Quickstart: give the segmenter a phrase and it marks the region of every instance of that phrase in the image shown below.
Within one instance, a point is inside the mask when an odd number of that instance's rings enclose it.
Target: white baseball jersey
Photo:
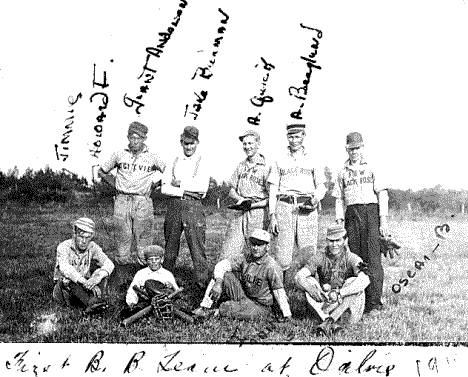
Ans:
[[[156,170],[163,172],[165,168],[165,164],[156,154],[150,153],[146,144],[142,151],[135,156],[129,149],[113,153],[109,160],[104,163],[101,167],[104,173],[109,173],[112,169],[117,168],[116,181],[116,189],[124,193],[143,195],[150,195],[152,180]]]
[[[343,168],[338,172],[333,191],[332,196],[343,200],[345,205],[378,203],[378,198],[377,194],[381,191],[386,189],[389,187],[383,186],[381,175],[377,179],[374,172],[368,163],[363,160],[359,163],[352,165],[351,166],[348,159]]]
[[[272,167],[271,173],[268,182],[277,185],[279,194],[294,195],[314,195],[316,188],[325,183],[326,179],[323,169],[318,169],[311,156],[306,152],[304,148],[293,155],[288,146],[288,152],[280,157]]]
[[[237,167],[230,179],[229,184],[240,196],[258,201],[268,198],[268,178],[271,172],[271,167],[267,165],[264,156],[258,153],[253,157],[253,161],[251,162],[246,159],[241,162]]]

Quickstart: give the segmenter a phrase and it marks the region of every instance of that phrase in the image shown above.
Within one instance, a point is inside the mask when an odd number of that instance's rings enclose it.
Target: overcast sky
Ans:
[[[330,167],[334,173],[347,157],[344,147],[346,134],[354,130],[363,133],[367,158],[387,173],[391,188],[418,189],[439,184],[446,188],[467,189],[468,184],[465,172],[468,89],[467,6],[464,1],[329,1],[189,1],[160,57],[150,56],[148,67],[157,71],[142,98],[141,116],[123,103],[124,94],[136,100],[143,82],[139,77],[147,58],[146,47],[157,47],[160,32],[165,32],[177,16],[180,1],[12,2],[2,6],[0,77],[0,121],[4,136],[1,150],[0,169],[5,172],[16,164],[21,172],[27,167],[40,168],[48,164],[55,170],[66,168],[89,178],[92,165],[103,163],[114,150],[125,148],[128,124],[136,119],[149,127],[148,146],[168,162],[180,149],[179,136],[184,126],[193,124],[200,129],[200,151],[212,160],[212,176],[218,180],[227,179],[244,155],[237,136],[252,127],[261,133],[263,153],[271,160],[286,149],[285,126],[296,121],[289,116],[302,106],[302,120],[307,126],[306,147],[316,155],[318,165]],[[311,73],[305,101],[289,95],[289,87],[301,88],[309,70],[303,58],[316,52]],[[196,120],[184,115],[186,103],[191,108],[202,89],[208,93]],[[214,51],[218,51],[208,79],[193,76],[198,67],[207,67]],[[104,92],[109,98],[103,122],[96,121],[103,96],[90,97],[97,92]],[[256,108],[249,100],[264,90],[273,101]],[[74,115],[74,122],[66,144],[61,144],[68,117]],[[96,81],[100,83],[106,70],[108,88],[93,87],[93,66],[96,64]],[[89,150],[98,139],[101,143],[99,158],[92,157]],[[55,145],[69,156],[65,162],[57,160]],[[260,126],[250,125],[246,120],[260,113]],[[261,58],[275,67],[265,71]],[[96,136],[95,125],[102,125],[102,136]],[[72,107],[68,102],[80,93],[81,97]],[[319,43],[317,51],[312,46],[314,36]],[[213,47],[215,39],[221,36],[219,47]],[[261,85],[268,72],[266,86]]]

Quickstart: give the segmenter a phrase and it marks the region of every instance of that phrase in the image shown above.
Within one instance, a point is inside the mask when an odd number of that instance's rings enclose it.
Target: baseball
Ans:
[[[336,302],[338,299],[338,295],[336,291],[331,291],[329,294],[329,298],[332,302]]]
[[[323,286],[323,290],[326,292],[330,291],[331,289],[331,285],[329,284],[324,284]]]

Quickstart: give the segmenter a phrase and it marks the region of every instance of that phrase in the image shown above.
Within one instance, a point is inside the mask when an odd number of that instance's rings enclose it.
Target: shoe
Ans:
[[[333,328],[334,320],[330,317],[328,317],[319,325],[315,328],[315,332],[316,336],[325,336],[329,339],[333,334]]]
[[[202,307],[198,307],[198,308],[192,311],[192,315],[198,318],[201,318],[206,319],[213,315],[214,316],[218,315],[216,314],[217,310],[215,309],[211,309]]]
[[[84,310],[84,314],[89,315],[93,315],[101,313],[109,309],[109,305],[106,301],[102,300],[99,300],[91,304]]]
[[[373,311],[381,311],[385,310],[385,306],[381,303],[380,303],[376,305],[370,305],[364,309],[364,314],[368,314],[372,312]]]
[[[331,331],[333,335],[341,334],[345,332],[345,328],[336,323],[333,323],[331,326]]]

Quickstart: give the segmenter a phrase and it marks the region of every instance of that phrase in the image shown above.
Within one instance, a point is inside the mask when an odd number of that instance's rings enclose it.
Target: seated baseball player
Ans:
[[[308,303],[321,319],[322,323],[316,327],[317,335],[330,336],[344,330],[337,322],[346,310],[350,309],[349,323],[356,323],[361,319],[365,304],[365,289],[370,283],[366,268],[360,257],[350,251],[345,239],[346,231],[341,225],[334,225],[327,229],[327,245],[324,252],[320,252],[312,256],[303,268],[298,271],[295,277],[295,281],[298,287],[304,291]]]
[[[91,219],[82,217],[73,223],[73,237],[59,244],[57,248],[57,256],[54,274],[54,278],[55,286],[53,292],[53,298],[60,303],[84,310],[84,314],[92,314],[100,312],[108,308],[108,305],[103,298],[103,285],[114,269],[113,263],[96,243],[92,241],[95,231],[95,223]],[[95,261],[99,267],[91,274],[91,261]]]
[[[126,295],[126,302],[128,306],[120,314],[122,318],[128,317],[137,312],[149,304],[148,300],[141,300],[141,293],[139,296],[138,292],[143,292],[147,294],[149,300],[151,293],[162,289],[179,290],[179,288],[172,273],[162,267],[164,255],[164,249],[157,245],[151,245],[144,248],[144,256],[147,266],[136,273]],[[133,289],[135,285],[138,289]]]
[[[282,270],[274,259],[268,254],[270,235],[267,231],[260,229],[254,229],[249,238],[250,252],[247,256],[243,254],[222,260],[216,264],[214,271],[214,277],[209,284],[199,308],[192,311],[195,316],[206,318],[211,315],[231,317],[241,319],[253,319],[261,317],[266,318],[271,317],[274,313],[273,306],[277,303],[282,313],[280,320],[289,320],[291,316],[289,304],[283,284]],[[218,309],[212,309],[213,303],[221,302]]]

